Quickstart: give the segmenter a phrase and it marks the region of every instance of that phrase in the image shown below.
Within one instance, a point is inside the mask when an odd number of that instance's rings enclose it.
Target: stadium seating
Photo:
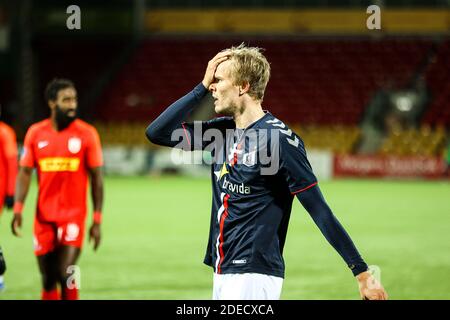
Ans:
[[[446,137],[445,128],[442,126],[438,126],[434,129],[430,126],[424,123],[419,130],[413,128],[405,130],[399,129],[394,129],[385,139],[381,148],[380,153],[386,155],[411,156],[442,156],[446,146]]]
[[[360,129],[356,125],[349,126],[338,124],[336,125],[309,125],[305,126],[291,125],[292,128],[303,140],[307,149],[315,149],[328,150],[338,154],[346,154],[354,152],[359,142],[361,135]]]
[[[145,131],[145,127],[142,123],[124,122],[95,122],[94,125],[97,129],[102,141],[102,144],[110,146],[112,145],[135,146],[148,147],[152,147],[153,145],[148,143],[144,133]]]
[[[412,39],[397,39],[375,40],[346,38],[334,40],[282,40],[262,39],[248,42],[249,44],[264,47],[272,68],[272,75],[263,105],[278,117],[294,123],[327,125],[337,123],[353,125],[358,123],[367,104],[376,90],[384,86],[402,88],[408,85],[420,65],[424,61],[432,42]],[[240,42],[239,41],[202,39],[189,40],[169,39],[152,39],[144,42],[104,92],[104,96],[97,102],[96,113],[104,120],[120,120],[141,121],[153,119],[171,102],[191,89],[195,84],[200,82],[206,63],[218,50]]]
[[[429,57],[433,47],[431,40],[390,38],[379,40],[345,38],[333,40],[328,39],[276,40],[267,38],[253,41],[248,44],[266,48],[265,53],[271,63],[272,76],[262,105],[276,116],[290,123],[292,128],[303,138],[308,149],[327,149],[337,153],[351,153],[357,149],[361,134],[358,125],[364,110],[375,92],[381,88],[401,89],[410,85]],[[105,144],[148,145],[143,134],[146,125],[178,97],[182,96],[201,80],[207,62],[218,50],[240,43],[232,39],[211,40],[207,39],[184,40],[183,39],[151,39],[144,41],[105,89],[95,108],[99,131]],[[441,153],[445,144],[445,134],[441,127],[433,129],[436,123],[450,124],[450,109],[448,105],[450,89],[449,72],[450,42],[446,41],[437,44],[434,58],[427,66],[424,73],[432,98],[420,130],[398,130],[390,133],[383,143],[380,153],[404,155],[437,155]]]

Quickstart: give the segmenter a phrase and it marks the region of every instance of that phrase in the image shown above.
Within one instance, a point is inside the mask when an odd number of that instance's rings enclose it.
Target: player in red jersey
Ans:
[[[4,122],[0,121],[0,216],[1,216],[4,205],[11,210],[13,206],[15,183],[17,172],[17,149],[16,136],[14,130]],[[0,291],[4,288],[3,280],[3,275],[6,270],[6,266],[1,247],[0,248]],[[1,108],[0,110],[0,116],[1,114]]]
[[[22,223],[22,209],[29,187],[33,168],[37,168],[39,193],[34,224],[34,248],[42,278],[42,299],[64,299],[71,300],[78,299],[78,289],[77,276],[72,273],[78,270],[75,266],[83,244],[87,211],[87,196],[88,176],[90,177],[91,191],[94,210],[93,223],[89,231],[89,240],[94,240],[94,251],[99,246],[101,236],[100,229],[102,205],[103,201],[102,154],[99,136],[94,127],[76,118],[77,104],[77,93],[73,83],[65,79],[54,79],[46,87],[45,98],[51,110],[51,117],[35,124],[30,127],[25,137],[23,154],[20,160],[20,168],[17,180],[14,209],[14,216],[11,227],[14,235],[19,236]],[[61,296],[58,290],[58,283],[61,288]]]
[[[0,121],[0,216],[4,205],[8,208],[12,210],[14,199],[15,182],[17,173],[17,157],[18,153],[17,149],[16,136],[14,130],[4,122]]]

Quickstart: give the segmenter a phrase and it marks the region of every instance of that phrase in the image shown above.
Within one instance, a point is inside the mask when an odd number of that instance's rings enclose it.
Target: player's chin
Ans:
[[[216,114],[221,114],[223,111],[221,107],[216,102],[214,109]]]
[[[220,115],[227,116],[232,116],[233,114],[230,108],[222,107],[220,105],[216,104],[215,107],[215,113]]]

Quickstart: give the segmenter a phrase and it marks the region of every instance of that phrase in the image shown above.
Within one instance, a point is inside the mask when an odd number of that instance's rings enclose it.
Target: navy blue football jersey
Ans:
[[[232,118],[223,117],[204,122],[183,123],[188,149],[201,149],[210,151],[214,161],[211,166],[212,196],[212,206],[209,239],[204,262],[213,268],[217,274],[236,273],[261,273],[280,277],[284,277],[285,266],[282,254],[287,232],[294,195],[317,184],[317,181],[307,157],[303,141],[285,124],[267,111],[264,116],[243,130],[236,128]]]

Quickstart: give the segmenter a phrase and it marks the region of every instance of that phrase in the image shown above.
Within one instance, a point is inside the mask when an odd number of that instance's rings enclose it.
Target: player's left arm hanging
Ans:
[[[104,192],[103,181],[103,157],[100,139],[97,131],[94,127],[90,127],[89,133],[87,136],[88,147],[87,145],[87,165],[90,178],[91,192],[94,213],[93,214],[93,222],[89,230],[89,242],[93,241],[94,250],[97,250],[101,239],[101,230],[100,228],[103,215],[102,211],[103,207],[103,196]]]
[[[94,212],[93,217],[93,222],[90,228],[89,233],[89,241],[93,241],[94,245],[94,250],[98,250],[97,249],[100,243],[101,237],[101,230],[100,228],[102,216],[103,198],[104,189],[103,186],[103,180],[102,167],[98,167],[94,168],[90,168],[89,170],[91,190],[91,194]]]
[[[20,161],[20,167],[19,172],[17,176],[13,211],[14,215],[11,224],[12,233],[16,236],[21,236],[20,229],[22,226],[22,213],[24,205],[29,189],[31,181],[32,173],[35,166],[34,144],[35,128],[32,126],[27,132],[25,136],[23,152]]]
[[[22,213],[25,200],[29,190],[33,169],[34,168],[29,167],[21,166],[19,172],[17,176],[14,205],[13,209],[14,213],[13,219],[11,225],[12,233],[16,236],[20,238],[21,234],[20,230],[22,226]]]
[[[384,300],[388,298],[387,294],[382,286],[368,271],[368,267],[358,251],[351,238],[335,216],[326,202],[319,187],[310,163],[309,163],[303,141],[295,133],[284,130],[280,136],[280,149],[281,165],[282,171],[286,178],[292,195],[296,195],[298,199],[309,214],[324,236],[327,240],[344,260],[358,281],[361,297],[364,299],[375,299]],[[377,284],[370,288],[369,283]]]

